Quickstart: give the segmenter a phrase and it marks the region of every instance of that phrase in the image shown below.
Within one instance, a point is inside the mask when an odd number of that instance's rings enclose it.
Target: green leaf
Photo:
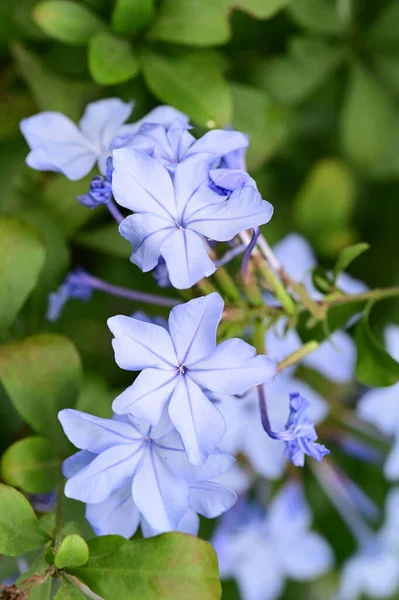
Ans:
[[[0,484],[0,554],[4,554],[10,556],[15,556],[24,554],[29,551],[40,547],[46,544],[49,539],[42,529],[28,500],[19,492],[11,487]]]
[[[152,20],[155,14],[154,5],[154,0],[116,0],[115,6],[112,15],[111,25],[114,32],[121,35],[132,36],[136,34],[141,29],[149,24]]]
[[[267,94],[253,87],[234,83],[231,88],[233,103],[233,117],[232,121],[234,128],[249,135],[250,143],[246,155],[247,163],[249,171],[258,169],[264,162],[274,156],[288,135],[288,125],[286,111],[273,102]]]
[[[129,43],[106,32],[101,32],[93,37],[90,42],[88,59],[90,72],[95,82],[101,85],[113,85],[127,81],[137,74],[139,67],[138,62]]]
[[[327,271],[321,267],[317,266],[312,270],[312,281],[315,288],[320,292],[324,294],[331,292],[332,288],[334,282],[331,279],[331,274]]]
[[[22,589],[26,588],[26,584],[23,583],[29,578],[35,575],[43,576],[46,572],[48,568],[48,565],[41,553],[40,555],[16,581],[15,583],[17,587]],[[52,577],[49,577],[45,582],[40,585],[34,587],[29,594],[29,600],[51,600]]]
[[[231,28],[228,19],[235,8],[246,12],[257,18],[262,19],[270,18],[292,0],[165,0],[161,6],[156,20],[149,33],[149,38],[174,43],[201,46],[211,46],[223,44],[231,38]]]
[[[36,231],[14,219],[0,218],[0,331],[3,331],[12,324],[17,315],[37,282],[45,261],[45,249],[42,241]]]
[[[328,255],[334,255],[351,241],[352,235],[349,224],[354,207],[354,182],[352,172],[342,163],[333,159],[326,159],[317,163],[310,172],[302,187],[294,205],[295,219],[301,230],[317,248],[321,252]]]
[[[386,147],[393,122],[393,113],[391,100],[386,91],[372,74],[359,65],[355,65],[352,70],[351,77],[342,109],[341,116],[340,131],[342,148],[347,158],[356,166],[364,170],[372,170],[374,165],[378,162]]]
[[[341,49],[332,45],[313,39],[295,37],[290,39],[288,45],[288,55],[280,56],[267,60],[259,62],[254,69],[252,76],[256,85],[265,89],[276,99],[286,104],[294,104],[305,99],[317,90],[328,78],[341,61],[342,55]]]
[[[390,133],[389,134],[387,147],[385,149],[378,162],[373,167],[372,176],[378,179],[397,178],[399,177],[399,138],[397,134],[399,123],[399,111],[396,109],[394,113],[393,121]]]
[[[336,264],[334,268],[334,274],[336,279],[341,272],[346,270],[349,265],[359,256],[369,249],[370,245],[366,243],[357,243],[341,251]]]
[[[186,113],[199,125],[211,127],[228,125],[231,121],[232,113],[232,101],[228,85],[215,58],[215,54],[190,50],[175,54],[157,53],[155,51],[145,50],[142,56],[142,65],[147,84],[151,91],[162,101],[172,105]]]
[[[72,568],[84,565],[89,559],[89,549],[85,540],[80,535],[72,534],[64,538],[55,555],[54,563],[57,568]]]
[[[394,385],[399,381],[399,363],[388,354],[376,340],[371,330],[369,323],[369,315],[373,304],[370,302],[364,313],[363,317],[357,326],[355,338],[357,349],[357,356],[356,375],[360,382],[373,387],[382,387]]]
[[[76,120],[80,117],[82,106],[87,97],[93,90],[93,84],[73,81],[69,79],[63,79],[48,70],[37,56],[19,44],[13,44],[11,49],[18,68],[28,87],[37,105],[40,110],[61,112],[72,119]]]
[[[114,223],[105,225],[92,230],[82,232],[73,237],[74,242],[81,246],[86,247],[101,253],[119,258],[128,259],[131,253],[131,246],[119,233],[117,228]]]
[[[65,578],[62,582],[60,587],[54,599],[55,600],[87,600],[87,596],[83,595],[71,582],[66,579]]]
[[[397,51],[399,47],[399,5],[396,0],[392,0],[387,6],[383,8],[380,14],[374,22],[366,37],[368,45],[373,48]]]
[[[34,430],[47,436],[59,444],[60,440],[65,444],[65,438],[57,417],[59,410],[74,407],[80,390],[81,376],[81,368],[80,359],[74,346],[67,338],[54,334],[38,334],[20,341],[16,341],[0,347],[0,377],[5,388],[15,407],[24,419]]]
[[[50,441],[43,437],[29,437],[18,441],[8,448],[3,455],[1,462],[2,475],[5,482],[13,486],[21,488],[24,492],[38,494],[49,492],[54,490],[60,475],[61,461],[55,457],[53,447]]]
[[[68,0],[50,0],[38,3],[34,10],[33,15],[35,22],[50,36],[66,44],[75,45],[86,45],[95,34],[105,29],[105,26],[99,17],[89,9],[76,2]]]
[[[383,81],[397,94],[399,94],[399,53],[393,54],[382,52],[375,52],[373,55],[373,62]]]
[[[101,557],[105,556],[112,553],[126,543],[126,539],[124,537],[117,535],[106,535],[104,536],[99,536],[89,540],[88,542],[90,557],[90,559]]]
[[[208,542],[180,533],[167,533],[159,536],[133,542],[126,542],[111,554],[97,557],[91,557],[85,566],[72,572],[93,591],[107,600],[112,600],[117,597],[126,600],[133,600],[139,598],[153,598],[159,600],[217,600],[221,599],[221,588],[219,580],[216,554]]]
[[[94,375],[85,375],[82,386],[82,390],[76,405],[76,410],[89,413],[104,418],[112,418],[112,413],[111,404],[116,395],[112,390],[110,390],[106,382],[101,376],[92,374]]]
[[[296,0],[288,6],[288,12],[297,23],[312,33],[330,35],[340,35],[343,31],[343,26],[340,20],[337,8],[337,2],[330,0]]]

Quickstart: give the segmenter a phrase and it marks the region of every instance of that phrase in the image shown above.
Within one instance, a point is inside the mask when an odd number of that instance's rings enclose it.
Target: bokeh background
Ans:
[[[128,261],[130,246],[119,234],[105,209],[89,210],[77,203],[76,195],[86,193],[90,178],[72,183],[61,176],[31,171],[24,163],[28,148],[19,130],[19,120],[42,110],[58,110],[78,121],[87,102],[113,96],[135,101],[133,120],[141,117],[158,104],[170,104],[189,114],[198,134],[210,127],[232,127],[250,134],[248,166],[262,193],[275,207],[274,219],[262,230],[271,245],[293,230],[308,237],[323,266],[331,266],[342,248],[357,241],[367,241],[372,247],[351,266],[351,273],[373,287],[399,284],[398,254],[399,186],[399,3],[395,0],[95,0],[38,2],[34,0],[0,0],[0,215],[14,216],[34,226],[44,237],[47,247],[47,261],[40,282],[13,327],[12,335],[17,338],[39,331],[56,331],[67,335],[78,347],[85,369],[85,397],[95,399],[104,417],[117,390],[131,382],[130,374],[120,371],[114,364],[106,318],[115,314],[150,308],[96,294],[89,303],[70,302],[58,323],[51,325],[44,320],[48,293],[57,287],[70,267],[77,265],[118,285],[155,292],[158,287],[150,274],[144,275]],[[339,565],[353,551],[355,543],[310,474],[305,472],[308,497],[314,508],[315,525],[333,545]],[[341,463],[381,506],[386,488],[378,468],[340,456]],[[0,405],[0,451],[29,431],[14,411],[3,390]],[[288,584],[284,599],[328,599],[336,581],[336,572],[311,585]],[[378,336],[387,322],[399,322],[398,304],[393,301],[380,302],[372,314],[372,326]],[[225,585],[225,600],[238,599],[234,583]],[[326,388],[316,380],[325,395],[341,395],[349,390]],[[71,502],[71,511],[78,520],[80,508]]]

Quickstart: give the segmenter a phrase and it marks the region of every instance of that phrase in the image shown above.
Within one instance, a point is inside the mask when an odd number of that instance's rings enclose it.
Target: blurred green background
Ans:
[[[270,244],[292,231],[299,231],[311,242],[324,266],[332,265],[342,247],[357,241],[368,241],[372,248],[357,260],[350,272],[373,287],[399,284],[398,256],[399,178],[399,3],[395,0],[85,0],[74,1],[0,0],[0,215],[14,216],[36,228],[44,236],[48,253],[42,278],[12,329],[12,337],[19,338],[41,330],[64,332],[76,345],[84,362],[87,393],[97,398],[105,416],[114,391],[131,382],[131,376],[115,367],[105,321],[108,316],[146,308],[96,293],[91,303],[70,302],[59,322],[50,326],[45,320],[47,294],[58,286],[69,267],[79,264],[91,272],[117,284],[150,291],[158,289],[151,275],[144,275],[128,261],[130,246],[119,235],[105,208],[91,211],[78,204],[75,196],[86,192],[90,178],[69,183],[63,176],[33,172],[23,163],[28,149],[19,131],[19,120],[42,110],[58,110],[78,121],[87,102],[113,96],[136,100],[132,120],[138,119],[159,103],[170,104],[189,114],[199,134],[208,127],[232,126],[251,135],[247,164],[263,195],[275,206],[274,218],[263,230]],[[332,508],[318,491],[313,494],[314,481],[306,474],[309,498],[314,498],[317,526],[328,536],[342,561],[353,549],[353,541]],[[1,429],[0,450],[25,433],[24,426],[3,393],[0,409]],[[346,466],[380,503],[386,488],[377,469],[348,461]],[[312,586],[288,586],[285,598],[330,598],[330,577]],[[399,322],[398,306],[393,300],[380,303],[373,313],[374,327],[377,332],[389,321]],[[233,584],[226,585],[225,599],[238,598]]]

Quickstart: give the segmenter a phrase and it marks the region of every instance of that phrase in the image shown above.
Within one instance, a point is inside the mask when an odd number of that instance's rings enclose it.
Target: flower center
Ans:
[[[187,372],[187,368],[186,365],[183,364],[178,367],[179,374],[183,375]]]

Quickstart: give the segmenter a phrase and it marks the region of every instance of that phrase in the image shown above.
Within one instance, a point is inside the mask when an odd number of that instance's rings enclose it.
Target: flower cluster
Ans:
[[[188,117],[172,107],[160,106],[135,123],[127,123],[134,105],[114,98],[89,104],[78,126],[59,113],[42,113],[24,120],[20,127],[30,147],[27,163],[34,169],[56,171],[75,181],[89,174],[97,163],[100,174],[93,174],[88,192],[77,199],[91,210],[104,203],[118,223],[119,233],[132,244],[131,261],[144,272],[153,271],[159,286],[191,291],[181,293],[188,301],[119,288],[76,268],[50,297],[48,319],[55,322],[69,298],[89,300],[94,290],[171,308],[168,320],[139,313],[108,318],[117,366],[134,373],[131,385],[113,400],[111,420],[65,408],[58,415],[66,435],[79,451],[64,462],[65,494],[86,504],[86,516],[97,535],[118,534],[130,538],[139,527],[145,537],[172,530],[198,534],[199,515],[212,519],[227,511],[213,537],[222,576],[235,578],[244,600],[272,600],[281,594],[285,579],[310,580],[324,573],[333,563],[331,548],[321,536],[310,530],[311,516],[300,480],[289,468],[284,486],[269,499],[270,481],[283,477],[288,461],[302,468],[307,454],[316,479],[349,525],[361,548],[344,568],[340,593],[343,600],[354,600],[363,591],[375,596],[399,584],[393,573],[392,503],[397,503],[397,494],[388,503],[388,524],[374,538],[361,519],[376,517],[375,504],[331,460],[321,461],[330,451],[318,441],[315,425],[321,424],[319,435],[358,460],[379,462],[382,454],[350,431],[351,423],[344,417],[340,426],[325,422],[331,409],[321,388],[308,384],[302,373],[315,374],[328,386],[346,386],[353,378],[357,350],[348,329],[359,317],[352,313],[343,326],[302,355],[301,323],[303,294],[316,309],[325,297],[313,286],[311,271],[318,265],[310,245],[297,234],[290,234],[271,249],[258,229],[272,218],[273,206],[263,199],[253,178],[245,171],[246,134],[229,129],[209,131],[197,140],[192,134]],[[396,385],[381,391],[367,391],[358,404],[357,428],[361,430],[367,420],[396,440],[385,469],[390,479],[399,478],[399,416]],[[368,287],[342,272],[334,280],[334,294],[363,294]],[[387,573],[388,583],[374,586],[372,572],[366,573],[370,548],[381,555],[381,572]],[[387,332],[391,353],[397,357],[399,329],[392,326]],[[229,301],[228,306],[206,278],[214,274]],[[231,261],[238,265],[237,283],[223,267]],[[229,314],[237,314],[239,337],[233,337]],[[251,488],[260,502],[249,502],[247,493]],[[254,273],[258,265],[263,285]],[[243,339],[254,339],[254,346]]]

